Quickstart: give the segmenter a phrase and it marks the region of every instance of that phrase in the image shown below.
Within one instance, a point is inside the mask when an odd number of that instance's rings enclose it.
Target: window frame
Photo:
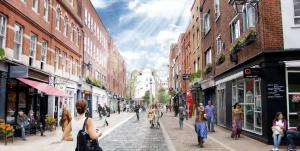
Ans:
[[[58,69],[59,65],[59,53],[60,49],[56,47],[54,49],[54,72],[57,72],[59,68]]]
[[[241,35],[240,21],[238,17],[238,14],[230,23],[230,28],[231,38],[231,42],[233,42],[237,40]],[[238,27],[238,31],[235,26],[238,25],[239,29]],[[236,29],[238,32],[239,33],[236,33]]]
[[[203,21],[203,24],[204,34],[207,35],[211,29],[210,20],[210,12],[208,12],[202,15],[204,15],[203,19],[204,17]]]
[[[0,14],[0,37],[2,37],[2,47],[0,44],[0,48],[5,48],[6,46],[6,36],[7,28],[6,30],[7,26],[7,17],[1,13]]]
[[[216,51],[217,55],[220,55],[222,52],[222,44],[223,44],[222,40],[221,35],[218,35],[216,39]]]
[[[48,21],[49,15],[49,0],[44,0],[44,18],[47,22]]]
[[[33,33],[30,33],[30,44],[29,51],[30,49],[29,54],[29,58],[33,59],[32,60],[32,64],[33,66],[36,59],[37,45],[37,35]],[[33,39],[34,36],[34,41]]]
[[[64,36],[68,37],[67,36],[68,30],[68,18],[66,15],[64,18]]]
[[[212,52],[210,47],[205,53],[205,65],[211,65],[212,63]],[[209,55],[208,56],[208,54],[209,54]]]
[[[15,24],[14,33],[14,51],[18,51],[18,57],[17,59],[15,55],[14,54],[14,59],[19,60],[21,60],[22,56],[22,52],[23,40],[23,26],[17,23]],[[19,36],[18,40],[19,38],[19,42],[16,38],[17,34],[16,27],[18,26],[20,30]],[[16,46],[15,46],[16,44],[19,45],[18,50],[15,50]]]
[[[46,63],[47,63],[47,59],[48,47],[48,41],[44,40],[43,40],[41,44],[42,44],[41,49],[41,62]]]
[[[32,0],[32,7],[33,11],[37,13],[38,12],[39,0]]]
[[[221,8],[220,1],[221,0],[214,0],[215,12],[215,16],[217,21],[220,16],[221,14],[220,6]]]
[[[57,8],[56,11],[56,19],[55,17],[56,25],[55,26],[56,30],[60,31],[60,24],[61,16],[61,12],[60,8]]]
[[[299,11],[300,13],[300,8],[298,9],[295,8],[296,2],[299,6],[300,5],[300,1],[298,0],[298,2],[295,1],[297,0],[293,0],[293,4],[294,14],[294,25],[298,25],[297,26],[299,25],[300,27],[300,15],[298,16],[296,16],[296,11]],[[298,23],[295,21],[298,20]]]

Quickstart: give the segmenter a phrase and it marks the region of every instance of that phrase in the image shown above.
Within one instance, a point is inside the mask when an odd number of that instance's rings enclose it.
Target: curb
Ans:
[[[169,136],[164,127],[164,126],[163,122],[160,122],[161,129],[163,133],[163,135],[165,139],[167,146],[168,150],[171,151],[176,151],[175,147]]]

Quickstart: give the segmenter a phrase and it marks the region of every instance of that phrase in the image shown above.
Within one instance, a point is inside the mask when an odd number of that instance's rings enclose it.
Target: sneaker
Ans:
[[[279,151],[278,146],[277,148],[276,146],[275,151]]]

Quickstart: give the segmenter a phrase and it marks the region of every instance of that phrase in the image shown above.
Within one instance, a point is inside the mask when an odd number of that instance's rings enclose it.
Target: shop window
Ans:
[[[17,24],[15,25],[14,42],[14,59],[19,60],[21,59],[22,49],[23,32],[23,30],[22,26],[18,25],[20,24]]]
[[[288,122],[289,120],[288,126],[291,127],[296,127],[297,125],[297,112],[300,111],[300,72],[288,72],[288,109]]]
[[[234,104],[237,102],[239,102],[244,112],[244,118],[243,129],[252,132],[260,134],[262,133],[262,122],[261,101],[261,84],[260,79],[239,79],[237,80],[233,80],[232,87],[232,103]]]
[[[217,115],[218,124],[225,125],[226,123],[226,114],[223,113],[226,113],[226,109],[225,92],[225,83],[223,83],[217,86],[217,113],[218,117]]]
[[[0,48],[5,48],[6,38],[6,17],[0,13]]]
[[[300,0],[294,0],[294,22],[296,25],[300,25]]]

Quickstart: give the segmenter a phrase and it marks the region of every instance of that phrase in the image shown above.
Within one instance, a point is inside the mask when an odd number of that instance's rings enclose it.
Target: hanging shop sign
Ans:
[[[244,68],[243,72],[244,78],[256,78],[261,77],[261,68]]]
[[[267,98],[269,99],[273,99],[284,98],[285,92],[285,86],[280,84],[270,83],[272,84],[267,84]]]
[[[189,80],[191,75],[192,74],[183,74],[183,80]]]

